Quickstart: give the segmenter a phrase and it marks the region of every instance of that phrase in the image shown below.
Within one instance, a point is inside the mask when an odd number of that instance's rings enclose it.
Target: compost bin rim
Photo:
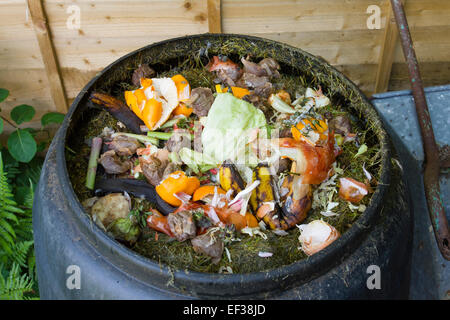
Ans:
[[[78,226],[85,230],[121,257],[125,258],[144,269],[160,276],[173,277],[177,280],[193,283],[207,283],[211,281],[217,284],[222,282],[227,285],[240,284],[243,279],[252,283],[278,279],[292,282],[291,277],[301,276],[296,282],[310,280],[311,276],[307,279],[303,274],[311,274],[315,277],[334,266],[344,258],[341,254],[345,248],[351,248],[347,255],[357,247],[356,241],[364,237],[364,232],[368,232],[376,219],[390,181],[390,146],[387,134],[376,110],[371,103],[353,82],[321,58],[312,55],[298,48],[272,40],[252,36],[233,34],[210,34],[206,33],[169,39],[145,46],[119,58],[106,67],[100,72],[82,89],[73,102],[60,129],[60,138],[55,145],[57,162],[59,172],[58,179],[60,179],[63,190],[73,208]],[[213,38],[238,38],[260,42],[268,42],[282,48],[297,52],[327,67],[332,74],[350,86],[351,90],[359,94],[364,104],[371,107],[372,111],[368,108],[361,110],[363,116],[377,119],[384,134],[377,134],[382,152],[380,180],[367,208],[346,232],[329,246],[309,258],[300,260],[288,265],[269,270],[243,274],[226,274],[204,273],[191,271],[187,273],[183,270],[173,270],[166,265],[161,265],[150,259],[143,256],[128,248],[111,238],[93,222],[86,213],[74,191],[69,177],[64,150],[68,129],[75,111],[82,106],[82,100],[87,100],[88,93],[100,77],[127,59],[151,48],[165,45],[173,42],[184,41],[194,38],[207,40]],[[120,270],[128,274],[134,270]]]

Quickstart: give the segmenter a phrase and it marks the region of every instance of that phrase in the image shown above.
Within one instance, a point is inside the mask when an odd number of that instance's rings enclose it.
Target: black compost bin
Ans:
[[[173,39],[150,45],[124,56],[106,68],[87,84],[74,101],[47,154],[33,208],[33,222],[39,287],[42,299],[149,299],[172,298],[263,298],[308,299],[393,298],[407,298],[411,237],[411,215],[408,204],[408,194],[403,183],[401,169],[393,164],[392,157],[394,153],[388,136],[374,108],[353,83],[323,60],[299,49],[277,42],[249,36],[204,34]],[[198,54],[251,55],[256,58],[272,57],[279,61],[284,73],[303,74],[311,86],[320,86],[330,98],[347,106],[365,122],[369,122],[381,147],[381,178],[368,207],[347,232],[331,245],[311,257],[277,269],[247,274],[213,274],[175,270],[139,255],[108,236],[85,213],[72,187],[66,166],[65,145],[68,135],[75,134],[88,107],[88,97],[92,90],[110,87],[112,83],[129,81],[130,72],[141,63],[148,63],[157,69],[171,68],[178,57]],[[367,287],[367,282],[373,283],[369,277],[377,272],[379,266],[380,288]]]

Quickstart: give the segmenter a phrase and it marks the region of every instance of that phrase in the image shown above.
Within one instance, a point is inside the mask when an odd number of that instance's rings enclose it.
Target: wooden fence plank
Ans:
[[[32,19],[36,35],[49,82],[51,95],[53,99],[57,110],[64,113],[68,111],[68,106],[66,96],[58,63],[51,37],[50,32],[44,10],[43,5],[41,0],[27,0],[31,18]]]
[[[208,24],[209,32],[212,33],[220,33],[222,32],[221,11],[221,0],[207,0],[208,20]]]
[[[395,31],[385,21],[386,0],[164,0],[40,0],[39,5],[45,4],[44,26],[52,32],[43,39],[38,28],[33,26],[31,14],[25,15],[27,3],[38,2],[34,0],[0,0],[0,85],[11,90],[11,95],[2,107],[4,115],[17,104],[25,103],[35,106],[37,110],[36,118],[48,111],[56,111],[53,100],[60,110],[61,106],[54,92],[56,86],[70,102],[94,75],[108,64],[127,53],[153,42],[174,37],[207,32],[219,32],[249,34],[284,42],[321,56],[345,74],[367,94],[384,90],[389,72],[389,90],[409,88],[409,82],[399,41],[392,41]],[[450,83],[450,0],[408,0],[406,10],[425,85]],[[368,30],[366,23],[368,16],[366,10],[369,5],[379,5],[383,10],[382,30]],[[69,14],[67,9],[75,4],[81,11],[81,28],[69,30],[66,25]],[[49,52],[55,61],[53,69],[47,66]],[[50,43],[54,51],[42,49],[43,43]],[[59,80],[51,81],[51,77],[60,74]],[[388,71],[393,60],[392,72]]]
[[[392,9],[390,1],[388,0],[385,7],[386,13],[386,22],[384,35],[380,52],[377,71],[375,85],[375,93],[384,92],[388,90],[390,76],[395,54],[396,45],[398,38],[398,31]]]

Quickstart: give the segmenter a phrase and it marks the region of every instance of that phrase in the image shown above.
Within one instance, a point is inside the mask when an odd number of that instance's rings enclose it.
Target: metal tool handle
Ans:
[[[401,0],[391,0],[391,2],[400,35],[404,55],[407,63],[412,90],[415,103],[418,120],[420,128],[425,156],[425,160],[424,183],[428,209],[438,247],[442,255],[446,260],[450,260],[450,234],[448,225],[440,192],[439,177],[441,166],[439,156],[439,151],[435,139],[430,116],[424,91],[418,63],[411,37],[403,5]]]

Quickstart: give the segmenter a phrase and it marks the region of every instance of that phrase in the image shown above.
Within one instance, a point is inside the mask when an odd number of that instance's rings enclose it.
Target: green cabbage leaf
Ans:
[[[266,126],[266,120],[263,112],[251,104],[228,93],[218,93],[210,110],[201,136],[204,154],[219,164],[226,160],[235,161],[249,165],[256,165],[257,161],[248,149],[248,143],[253,131]]]

